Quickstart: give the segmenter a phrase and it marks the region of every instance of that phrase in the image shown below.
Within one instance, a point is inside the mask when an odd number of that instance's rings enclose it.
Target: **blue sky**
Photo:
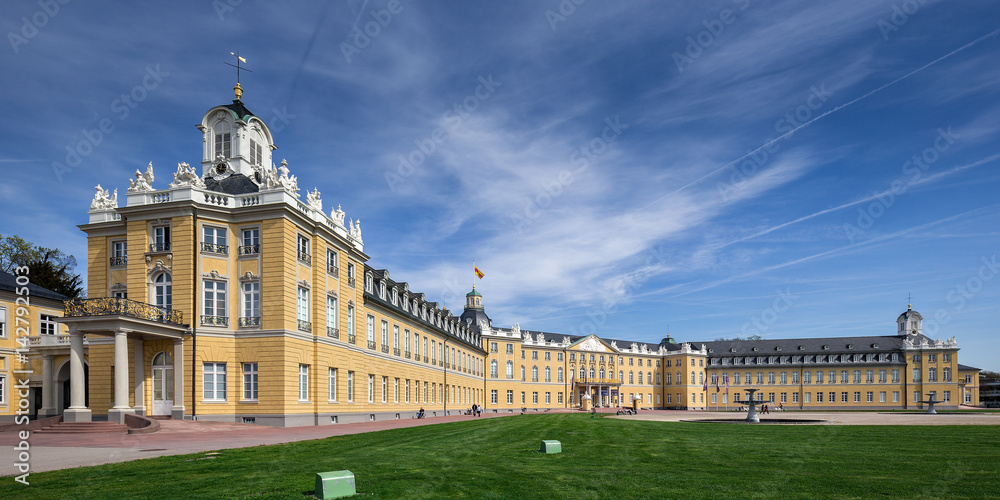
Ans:
[[[510,2],[262,2],[223,0],[127,6],[110,2],[45,3],[5,2],[0,23],[7,45],[0,49],[0,169],[1,232],[65,250],[86,261],[82,225],[96,184],[125,191],[131,173],[153,161],[157,188],[165,188],[178,162],[200,162],[200,132],[194,127],[208,108],[231,100],[235,74],[229,53],[238,48],[253,72],[242,75],[245,105],[270,124],[278,149],[303,190],[319,187],[327,207],[340,203],[349,217],[361,219],[370,263],[458,312],[472,283],[472,259],[487,275],[476,284],[496,325],[647,341],[670,335],[692,341],[756,334],[771,338],[892,334],[910,293],[931,337],[958,337],[962,363],[997,370],[1000,299],[1000,122],[1000,7],[993,2],[950,1],[763,2],[748,0],[673,3],[540,1]],[[102,122],[114,129],[97,137]],[[83,154],[68,159],[67,146]]]

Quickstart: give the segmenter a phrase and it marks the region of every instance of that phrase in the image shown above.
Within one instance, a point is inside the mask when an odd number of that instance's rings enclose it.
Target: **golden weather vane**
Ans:
[[[245,64],[247,62],[246,59],[239,55],[239,50],[230,54],[236,58],[236,64],[233,64],[226,62],[224,64],[237,68],[237,83],[234,90],[237,100],[240,99],[243,91],[240,85],[240,71],[252,72],[252,71],[240,65],[241,62]]]

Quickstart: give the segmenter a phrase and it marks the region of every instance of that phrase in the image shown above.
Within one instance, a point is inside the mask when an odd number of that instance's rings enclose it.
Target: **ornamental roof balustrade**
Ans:
[[[117,316],[124,316],[180,326],[184,326],[182,311],[157,306],[129,299],[112,297],[73,299],[65,302],[64,317]]]

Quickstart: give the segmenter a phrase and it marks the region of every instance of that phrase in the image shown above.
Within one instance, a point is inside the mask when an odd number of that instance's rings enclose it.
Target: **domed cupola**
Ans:
[[[243,90],[238,83],[234,88],[236,97],[231,104],[219,105],[207,111],[198,127],[203,132],[203,144],[202,175],[208,189],[235,194],[258,191],[264,177],[264,169],[272,166],[272,151],[277,149],[267,125],[247,108],[241,100]]]
[[[481,331],[480,325],[484,322],[486,326],[491,326],[491,319],[486,315],[482,300],[482,296],[474,287],[466,296],[466,305],[460,319],[468,324],[476,331]]]
[[[897,335],[915,335],[922,334],[922,317],[920,313],[913,310],[910,304],[908,304],[908,310],[898,316],[897,321]]]

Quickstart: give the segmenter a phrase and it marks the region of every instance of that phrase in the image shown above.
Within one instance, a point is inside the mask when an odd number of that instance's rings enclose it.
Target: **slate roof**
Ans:
[[[717,356],[731,355],[736,356],[748,356],[773,355],[777,353],[790,354],[819,354],[861,352],[874,352],[898,350],[902,348],[905,336],[871,336],[783,339],[745,340],[735,340],[700,342],[692,342],[692,347],[700,347],[703,343],[709,350],[710,355]],[[918,342],[923,339],[932,340],[922,335],[914,337]]]
[[[983,371],[979,368],[974,367],[967,365],[966,365],[959,363],[958,366],[958,370],[964,370],[968,371],[972,370],[977,371]]]
[[[219,181],[209,177],[205,179],[206,189],[211,191],[234,195],[246,194],[259,192],[259,187],[249,178],[246,175],[237,173]]]
[[[63,295],[39,286],[33,284],[29,282],[28,287],[29,297],[40,297],[60,301],[65,301],[70,298]],[[10,273],[4,271],[0,271],[0,290],[15,292],[18,287],[16,280],[16,276]],[[30,274],[27,276],[30,278]]]
[[[250,117],[256,116],[246,108],[242,101],[238,99],[234,99],[232,104],[222,105],[231,111],[241,120],[245,122]]]

